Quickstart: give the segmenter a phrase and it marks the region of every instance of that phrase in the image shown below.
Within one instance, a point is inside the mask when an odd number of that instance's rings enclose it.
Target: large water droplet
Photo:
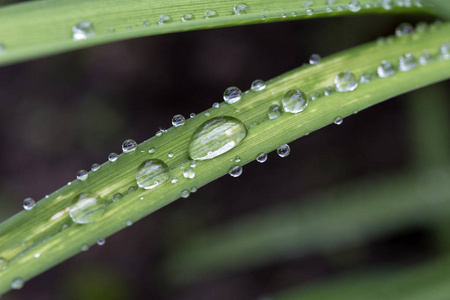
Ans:
[[[80,181],[85,181],[88,177],[88,172],[85,170],[79,170],[77,173],[77,179],[82,180]]]
[[[21,289],[24,285],[24,280],[21,278],[18,278],[14,279],[11,283],[11,289],[17,290]]]
[[[395,33],[395,35],[399,37],[411,34],[414,32],[414,28],[411,24],[407,23],[402,23],[396,28]]]
[[[358,81],[356,77],[352,72],[348,71],[345,71],[340,73],[336,76],[334,81],[336,86],[336,90],[339,92],[347,92],[352,91],[356,89],[358,85]]]
[[[210,119],[199,126],[192,136],[190,141],[188,153],[191,159],[200,160],[205,160],[214,158],[230,150],[240,143],[246,136],[247,132],[245,125],[239,120],[235,118],[227,116],[223,116]]]
[[[339,125],[341,125],[343,122],[343,118],[338,116],[338,117],[335,118],[334,123],[334,124]]]
[[[234,14],[237,15],[246,14],[248,9],[248,5],[247,5],[243,3],[239,3],[238,5],[237,3],[233,9]]]
[[[135,141],[131,139],[128,139],[124,141],[122,145],[122,149],[124,153],[128,153],[136,150],[137,146],[137,143]]]
[[[93,222],[101,217],[104,213],[106,207],[105,203],[101,198],[101,197],[93,193],[82,193],[74,199],[72,204],[69,209],[69,214],[72,219],[75,223],[81,224],[85,224]]]
[[[237,102],[241,100],[242,96],[242,93],[240,89],[232,86],[233,87],[229,87],[224,91],[223,98],[228,104],[232,104]]]
[[[260,163],[263,163],[267,161],[267,154],[265,153],[261,153],[256,157],[256,161]]]
[[[379,77],[384,78],[392,76],[395,74],[395,69],[391,62],[385,60],[378,66],[377,71]]]
[[[139,187],[146,189],[152,189],[158,186],[163,183],[169,179],[169,167],[162,161],[158,159],[151,159],[142,163],[139,167],[136,173],[136,180]]]
[[[307,98],[302,91],[295,89],[296,90],[291,90],[287,92],[284,96],[282,100],[282,105],[285,112],[296,113],[302,112],[307,106],[308,104],[308,100]]]
[[[83,40],[95,35],[94,29],[92,23],[91,23],[87,21],[80,21],[72,27],[73,36],[73,40],[77,41],[78,40]]]
[[[319,63],[321,59],[320,55],[316,54],[312,54],[310,57],[309,62],[311,65],[315,65]]]
[[[172,119],[172,125],[176,127],[177,127],[181,126],[185,124],[185,120],[184,116],[183,116],[179,114],[175,115]]]
[[[118,158],[118,154],[113,152],[114,153],[110,153],[108,157],[108,160],[111,162],[113,162],[117,160]]]
[[[184,171],[183,172],[183,176],[186,178],[192,179],[195,178],[195,170],[192,168],[190,168]]]
[[[359,2],[355,0],[352,0],[347,6],[348,10],[350,10],[352,12],[357,12],[361,10],[361,6]]]
[[[277,154],[281,157],[283,158],[289,155],[290,153],[290,146],[286,144],[282,145],[277,149]]]
[[[35,200],[31,198],[27,198],[23,200],[23,208],[26,210],[30,210],[34,208],[35,206]]]
[[[273,105],[269,107],[268,113],[268,117],[271,119],[276,119],[280,117],[283,111],[281,107],[282,106],[277,105]]]
[[[207,10],[204,15],[205,19],[214,18],[212,17],[217,17],[218,15],[218,13],[216,11],[212,10]]]
[[[255,92],[258,92],[264,90],[266,86],[265,82],[263,80],[257,79],[259,80],[254,80],[251,85],[251,90]]]
[[[410,53],[406,53],[406,54],[400,57],[399,60],[399,65],[398,67],[400,71],[405,72],[409,71],[417,67],[417,63],[415,57]]]
[[[242,167],[237,165],[238,166],[233,166],[229,171],[228,173],[233,177],[238,177],[242,174],[243,170],[243,168]]]

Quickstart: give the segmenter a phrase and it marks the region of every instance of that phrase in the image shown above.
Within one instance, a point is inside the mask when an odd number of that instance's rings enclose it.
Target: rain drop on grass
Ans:
[[[401,72],[406,72],[411,70],[417,67],[417,62],[414,56],[410,53],[406,53],[406,54],[400,57],[399,60],[399,67],[398,67]]]
[[[118,158],[118,154],[113,152],[114,153],[110,153],[108,157],[108,160],[111,162],[115,162]]]
[[[79,170],[77,173],[77,179],[82,180],[80,181],[85,181],[88,177],[88,172],[85,170]]]
[[[169,179],[169,167],[162,161],[158,159],[151,159],[142,163],[138,168],[136,175],[136,181],[139,187],[146,189],[152,189],[158,186],[163,183]]]
[[[311,65],[315,65],[319,63],[321,59],[320,55],[316,54],[312,54],[309,60],[309,62]]]
[[[194,15],[190,13],[188,13],[184,15],[181,19],[183,22],[186,22],[194,19]]]
[[[183,172],[183,176],[186,178],[191,179],[195,178],[195,170],[192,168],[190,168],[184,171]]]
[[[94,163],[91,167],[91,170],[95,172],[96,171],[100,168],[100,165],[98,163]]]
[[[0,257],[0,272],[4,270],[8,267],[9,261],[2,257]]]
[[[91,22],[85,21],[80,21],[72,27],[72,31],[73,35],[72,36],[74,41],[83,40],[84,40],[95,35],[94,28]]]
[[[169,16],[165,15],[161,15],[158,20],[158,24],[160,25],[168,23],[172,21],[172,18]]]
[[[261,153],[256,157],[256,161],[260,163],[263,163],[267,161],[267,154],[265,153]]]
[[[276,119],[280,117],[283,111],[280,105],[273,105],[269,107],[268,114],[269,119]]]
[[[207,10],[204,15],[205,19],[208,19],[213,18],[218,16],[218,13],[216,11],[212,10]]]
[[[334,124],[339,125],[341,125],[343,122],[343,118],[341,117],[336,117],[334,121]]]
[[[393,76],[395,73],[395,69],[391,62],[383,60],[377,69],[378,76],[381,78],[385,78]]]
[[[259,80],[254,80],[251,85],[251,90],[255,92],[258,92],[264,90],[266,86],[265,82],[263,80],[257,79]]]
[[[190,194],[190,191],[186,189],[184,189],[183,191],[182,189],[181,196],[183,198],[188,198]]]
[[[282,145],[277,149],[277,154],[281,157],[283,158],[288,156],[290,153],[290,146],[286,144]]]
[[[400,37],[412,34],[414,32],[414,28],[411,24],[407,23],[401,23],[395,30],[395,35],[398,37]]]
[[[242,93],[240,89],[232,86],[233,87],[229,87],[224,91],[223,98],[228,104],[232,104],[237,102],[241,100],[242,96]]]
[[[237,165],[237,166],[232,167],[229,171],[228,173],[233,177],[238,177],[242,174],[243,170],[243,168],[242,167]]]
[[[295,89],[296,90],[291,90],[287,92],[284,96],[282,100],[282,104],[284,112],[297,113],[301,112],[307,107],[308,103],[308,99],[307,98],[302,91]]]
[[[69,214],[72,220],[76,223],[81,224],[85,224],[93,222],[101,217],[104,213],[106,205],[102,198],[96,194],[92,193],[82,193],[73,200],[72,204],[69,208]]]
[[[137,147],[137,143],[133,140],[132,139],[128,139],[124,141],[122,145],[122,149],[124,153],[127,153],[135,151]]]
[[[99,240],[98,238],[97,245],[102,246],[104,245],[106,241],[105,240],[104,238],[100,238]]]
[[[344,71],[344,72],[339,73],[335,78],[334,82],[336,86],[336,90],[339,92],[349,92],[355,90],[358,86],[358,81],[356,77],[352,72],[348,71]]]
[[[172,125],[176,127],[177,127],[181,126],[185,124],[185,120],[184,116],[183,116],[179,114],[175,115],[172,119]]]
[[[85,243],[81,246],[81,251],[83,251],[84,252],[89,250],[89,245]]]
[[[35,205],[35,200],[31,198],[27,198],[23,200],[23,208],[26,210],[30,210],[34,208],[36,204]]]
[[[18,278],[14,279],[11,283],[11,289],[17,290],[21,289],[24,285],[24,280],[21,278]]]
[[[352,12],[357,12],[361,10],[361,6],[359,2],[355,0],[352,0],[347,6],[348,10]]]
[[[238,5],[237,3],[233,9],[234,14],[237,15],[246,14],[248,9],[248,5],[247,5],[243,3],[239,3]]]

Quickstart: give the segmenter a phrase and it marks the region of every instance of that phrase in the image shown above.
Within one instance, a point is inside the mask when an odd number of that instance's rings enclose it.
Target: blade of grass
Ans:
[[[104,238],[126,227],[129,220],[134,222],[179,198],[183,190],[202,186],[228,172],[235,164],[235,156],[241,156],[240,166],[253,161],[260,152],[269,152],[284,144],[332,123],[337,116],[344,117],[400,94],[450,77],[450,60],[438,60],[406,72],[398,72],[390,78],[373,78],[370,83],[362,84],[353,92],[333,94],[311,102],[304,112],[297,114],[284,113],[281,117],[271,120],[267,117],[269,106],[279,104],[284,94],[291,89],[300,88],[309,96],[323,91],[325,87],[333,85],[335,75],[345,70],[351,70],[357,77],[366,72],[373,73],[382,60],[397,61],[406,49],[416,56],[426,50],[436,55],[441,44],[448,41],[450,34],[450,24],[432,26],[427,32],[419,32],[402,38],[392,39],[384,44],[371,43],[325,58],[319,65],[309,65],[288,72],[267,82],[267,87],[261,92],[245,92],[242,100],[232,105],[221,103],[219,108],[213,108],[186,121],[186,125],[171,128],[160,136],[153,137],[139,145],[136,151],[122,154],[117,161],[104,163],[99,170],[90,173],[86,181],[77,180],[39,201],[33,210],[22,212],[0,224],[0,256],[9,261],[9,266],[2,272],[0,280],[0,294],[9,290],[11,282],[16,278],[27,280],[81,251],[82,244],[93,245],[100,238]],[[216,116],[230,116],[240,119],[248,130],[247,136],[236,148],[211,160],[200,161],[195,168],[196,175],[194,179],[183,178],[183,170],[190,165],[187,148],[192,134],[204,122]],[[91,224],[83,225],[71,223],[67,211],[75,196],[83,192],[94,192],[109,200],[117,193],[124,195],[119,200],[110,204],[102,218]],[[177,183],[167,182],[152,190],[127,190],[136,185],[135,176],[138,166],[150,157],[164,160],[171,169],[171,176],[179,178]],[[150,147],[156,147],[156,153],[148,155]],[[172,159],[167,156],[170,151],[175,155]],[[33,256],[37,253],[41,254],[38,260]],[[70,225],[62,229],[63,224]]]
[[[392,5],[392,9],[384,10],[379,0],[358,0],[362,8],[357,12],[353,12],[347,9],[348,0],[339,0],[332,4],[325,6],[325,0],[321,3],[310,7],[304,7],[303,1],[291,0],[249,0],[244,2],[249,6],[244,13],[237,15],[233,14],[233,9],[238,2],[229,0],[214,1],[198,0],[131,0],[127,1],[117,0],[42,0],[27,2],[6,6],[0,8],[0,43],[6,49],[0,53],[0,65],[4,65],[57,53],[125,39],[161,34],[212,28],[301,19],[372,13],[429,13],[433,11],[427,1],[422,1],[419,7],[416,3],[410,7]],[[72,41],[72,26],[81,21],[88,21],[92,23],[96,34],[86,40]],[[164,24],[157,24],[161,14],[170,17],[171,21]],[[205,14],[208,10],[217,12],[217,17],[205,19]],[[191,20],[184,22],[180,19],[188,13],[195,17]],[[330,13],[326,8],[332,9]]]

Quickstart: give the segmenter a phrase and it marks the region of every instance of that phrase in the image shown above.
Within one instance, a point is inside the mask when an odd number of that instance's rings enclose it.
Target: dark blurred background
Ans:
[[[445,115],[432,138],[448,141],[448,128],[442,128],[450,114],[448,102],[449,85],[445,82],[420,91],[404,95],[345,119],[341,126],[330,126],[292,143],[290,156],[283,160],[272,152],[265,164],[252,163],[244,167],[244,174],[237,179],[226,176],[204,187],[187,199],[179,200],[107,239],[105,245],[93,247],[29,281],[22,290],[8,293],[1,299],[218,299],[267,299],[287,289],[329,281],[351,272],[368,272],[381,266],[394,270],[427,261],[449,250],[445,237],[449,233],[440,222],[404,222],[372,237],[370,228],[356,243],[351,229],[337,236],[339,247],[330,239],[318,246],[311,242],[305,246],[300,238],[284,253],[283,244],[276,239],[268,244],[281,244],[266,258],[248,264],[217,257],[222,264],[204,272],[188,267],[197,263],[181,257],[185,247],[192,250],[191,241],[206,239],[216,228],[226,236],[230,226],[238,239],[250,239],[235,232],[237,224],[247,224],[283,209],[315,206],[316,217],[327,228],[327,219],[321,220],[320,205],[314,202],[330,189],[346,188],[336,193],[336,201],[345,201],[345,193],[352,194],[352,190],[370,191],[370,184],[395,176],[401,178],[445,166],[449,156],[448,149],[428,150],[430,134],[418,116],[430,116],[423,107],[423,101]],[[405,21],[415,24],[420,20],[433,21],[429,16],[368,16],[298,21],[164,35],[123,41],[0,68],[0,138],[2,142],[0,161],[0,222],[20,211],[24,197],[39,199],[74,179],[79,169],[89,169],[94,162],[103,163],[110,152],[119,152],[122,141],[128,137],[140,142],[154,135],[159,128],[169,128],[172,116],[179,113],[185,116],[209,108],[213,102],[220,101],[224,88],[234,85],[246,90],[254,79],[267,80],[301,65],[314,53],[326,56],[392,34],[397,25]],[[241,261],[268,250],[248,247]],[[401,191],[386,202],[403,201]],[[280,223],[274,222],[267,226],[277,229]],[[332,193],[324,203],[334,202]],[[397,214],[386,219],[395,223]],[[179,255],[186,265],[176,263]],[[321,235],[317,234],[317,243],[321,244]],[[381,211],[390,211],[388,204]],[[211,242],[220,240],[220,233]],[[417,211],[417,215],[428,213]]]

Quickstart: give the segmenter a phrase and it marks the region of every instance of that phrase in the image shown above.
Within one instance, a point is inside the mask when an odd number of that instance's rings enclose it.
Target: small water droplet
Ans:
[[[195,113],[191,113],[190,116],[190,118],[193,118],[197,115]]]
[[[95,172],[96,171],[100,168],[100,165],[98,163],[94,163],[93,165],[92,163],[91,170]]]
[[[8,267],[9,261],[2,257],[0,257],[0,271],[2,271],[6,269]]]
[[[22,288],[23,288],[24,284],[24,280],[21,278],[15,278],[11,283],[11,289],[18,290]]]
[[[73,35],[72,36],[74,41],[83,40],[84,40],[95,35],[94,28],[91,22],[85,21],[80,21],[72,27],[72,31]]]
[[[283,18],[286,18],[287,17],[286,13],[281,13],[281,15],[279,15]]]
[[[152,189],[158,186],[163,183],[169,179],[169,167],[162,161],[158,159],[151,159],[142,163],[138,168],[136,175],[136,180],[139,187],[146,189]]]
[[[135,151],[137,147],[137,143],[133,140],[132,139],[128,139],[124,141],[122,145],[122,149],[124,153],[127,153]]]
[[[195,178],[195,170],[192,168],[190,168],[184,171],[183,172],[183,176],[186,178],[191,179]]]
[[[314,10],[312,8],[308,8],[306,11],[306,15],[311,16],[314,14]]]
[[[194,15],[190,13],[187,13],[180,19],[184,22],[186,22],[194,19]]]
[[[450,42],[449,42],[441,45],[440,50],[440,54],[441,54],[443,59],[448,60],[450,59]]]
[[[175,115],[172,119],[172,125],[176,127],[177,127],[181,126],[185,124],[185,120],[184,116],[183,116],[179,114]]]
[[[130,220],[129,219],[126,223],[126,225],[129,226],[127,227],[132,226],[133,222]]]
[[[326,7],[325,10],[326,13],[332,13],[333,11],[334,10],[330,7]]]
[[[233,9],[234,14],[237,15],[246,14],[248,10],[248,5],[243,3],[237,3]]]
[[[189,150],[188,150],[190,158],[196,160],[205,160],[214,158],[230,150],[240,143],[246,136],[247,130],[244,124],[236,118],[225,116],[210,119],[199,126],[192,136],[189,145]]]
[[[267,161],[267,154],[265,153],[261,153],[256,157],[256,161],[260,163],[263,163]]]
[[[370,83],[372,77],[371,74],[367,73],[365,73],[361,76],[360,81],[361,84],[367,83]]]
[[[36,204],[35,205],[35,200],[31,198],[27,198],[23,200],[23,208],[26,210],[30,210],[34,208]]]
[[[164,131],[165,130],[161,129],[157,131],[155,135],[158,137],[162,136],[162,135]]]
[[[235,159],[236,164],[237,163],[241,161],[241,159],[238,155]]]
[[[113,152],[114,153],[110,153],[108,157],[108,160],[111,162],[115,162],[118,158],[118,154]]]
[[[254,80],[251,85],[251,90],[255,92],[258,92],[264,90],[266,87],[266,85],[264,81],[259,79],[255,80]]]
[[[399,65],[398,67],[401,72],[406,72],[411,70],[417,67],[417,63],[415,57],[410,53],[406,53],[406,54],[400,57],[399,60]]]
[[[335,11],[340,12],[344,10],[344,8],[340,6],[337,6],[335,9]]]
[[[337,116],[333,122],[335,123],[333,124],[340,125],[343,123],[343,118],[338,116],[338,118]]]
[[[217,102],[213,103],[212,107],[215,108],[219,108],[220,106],[221,105]]]
[[[414,31],[414,29],[412,25],[408,23],[401,23],[395,30],[395,35],[398,37],[400,37],[412,34]]]
[[[105,240],[104,238],[100,238],[99,240],[98,238],[97,245],[102,246],[104,245],[106,241]]]
[[[243,170],[244,169],[240,166],[236,165],[237,166],[233,166],[229,171],[228,174],[232,176],[233,177],[238,177],[242,174]]]
[[[290,153],[290,146],[286,144],[282,145],[277,149],[277,154],[281,157],[283,158],[288,156]]]
[[[276,119],[280,117],[283,111],[280,105],[273,105],[269,107],[268,114],[269,119]]]
[[[161,15],[158,20],[158,24],[160,25],[168,23],[172,21],[172,18],[169,16],[165,15]]]
[[[310,57],[309,62],[311,65],[315,65],[319,63],[321,59],[320,55],[316,54],[312,54]]]
[[[39,258],[41,255],[42,254],[38,252],[33,255],[35,258]]]
[[[419,62],[421,65],[425,65],[429,63],[433,62],[434,59],[433,58],[429,51],[427,51],[425,50],[419,58]]]
[[[339,73],[335,78],[334,82],[336,86],[336,91],[341,92],[349,92],[355,90],[358,86],[358,81],[356,77],[352,72],[348,71],[344,71],[344,72]]]
[[[320,94],[319,93],[315,93],[311,98],[312,101],[314,101],[318,99],[319,97],[320,99]]]
[[[168,155],[169,158],[173,158],[174,157],[174,153],[173,152],[169,152]]]
[[[237,102],[241,100],[242,96],[242,93],[240,89],[232,86],[233,87],[228,87],[225,91],[223,95],[223,99],[229,104],[232,104]]]
[[[150,22],[146,21],[145,20],[142,24],[143,27],[146,27],[150,25]]]
[[[384,60],[383,60],[379,66],[377,68],[377,72],[379,77],[381,78],[385,78],[393,76],[395,73],[395,69],[392,63],[388,61]]]
[[[198,190],[197,187],[193,186],[190,191],[192,193],[194,193]]]
[[[122,194],[120,193],[115,193],[112,198],[112,201],[115,202],[121,198],[122,198]]]
[[[156,149],[153,147],[151,147],[148,152],[151,154],[156,152]]]
[[[352,0],[347,6],[348,10],[352,12],[357,12],[361,10],[361,6],[359,2],[355,0]]]
[[[287,92],[284,96],[282,100],[282,105],[285,112],[293,113],[297,113],[301,112],[306,108],[308,104],[308,100],[307,98],[302,91],[295,89]]]
[[[85,224],[93,222],[98,219],[104,214],[105,208],[105,202],[97,195],[93,193],[83,193],[74,198],[71,206],[69,208],[69,214],[72,220],[76,223],[81,224]]]
[[[83,251],[84,252],[89,250],[89,245],[85,243],[81,246],[81,251]]]
[[[77,179],[82,180],[80,181],[85,181],[88,177],[88,172],[85,170],[79,170],[77,173]]]
[[[186,189],[184,189],[183,191],[182,189],[181,196],[183,198],[188,198],[190,194],[190,191]]]
[[[209,117],[211,115],[209,114],[211,113],[207,112],[206,111],[205,116]]]
[[[207,10],[204,15],[205,19],[208,19],[213,18],[218,16],[218,13],[216,11],[212,10]]]
[[[172,183],[177,183],[178,182],[178,178],[177,177],[173,177],[171,180]]]
[[[327,96],[328,96],[332,95],[335,91],[333,87],[329,86],[325,88],[324,91],[324,95]]]

